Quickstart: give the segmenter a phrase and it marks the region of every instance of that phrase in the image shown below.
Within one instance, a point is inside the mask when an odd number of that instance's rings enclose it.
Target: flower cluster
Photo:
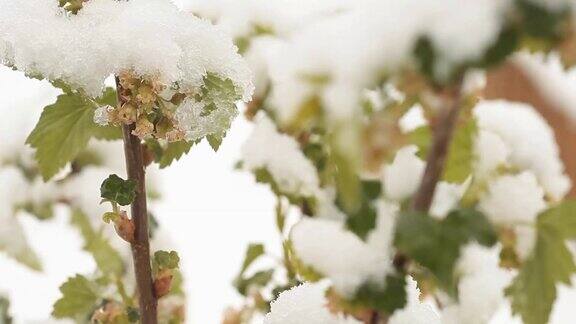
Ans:
[[[3,63],[30,74],[64,82],[93,98],[101,94],[106,79],[113,75],[117,76],[122,89],[120,96],[122,103],[119,107],[100,106],[95,112],[94,121],[101,125],[136,124],[135,134],[142,138],[153,137],[170,141],[186,140],[195,141],[209,135],[223,137],[236,113],[235,103],[239,100],[249,101],[252,91],[251,74],[228,37],[208,22],[182,12],[169,2],[156,0],[146,2],[130,1],[98,0],[94,1],[69,1],[59,7],[57,1],[24,1],[16,3],[4,2],[0,5],[0,59]]]

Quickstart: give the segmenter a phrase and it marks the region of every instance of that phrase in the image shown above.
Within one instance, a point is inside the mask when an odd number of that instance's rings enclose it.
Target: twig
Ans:
[[[137,184],[136,189],[136,195],[131,207],[131,216],[135,226],[134,239],[131,244],[135,273],[141,319],[141,324],[157,324],[157,299],[154,294],[154,290],[150,260],[149,232],[145,182],[145,168],[142,155],[142,147],[140,139],[131,133],[135,128],[134,122],[130,125],[122,125],[125,157],[128,179],[134,180]],[[124,103],[123,95],[121,95],[122,87],[119,82],[118,78],[116,78],[116,83],[118,94],[118,101],[120,105]]]
[[[434,130],[434,137],[431,149],[427,157],[426,166],[422,180],[412,202],[412,209],[416,211],[425,212],[429,211],[436,188],[445,167],[445,162],[452,137],[461,107],[461,80],[454,88],[450,89],[449,98],[452,102],[446,111],[444,111],[439,121]]]
[[[437,185],[443,172],[448,151],[452,137],[462,104],[461,99],[461,89],[462,81],[458,80],[455,87],[449,89],[448,98],[451,102],[449,107],[442,114],[434,129],[434,137],[431,149],[427,157],[426,166],[422,180],[416,193],[413,198],[411,207],[413,211],[427,212],[429,211]],[[381,317],[377,311],[373,311],[367,324],[376,324],[387,323],[387,319]],[[395,258],[395,263],[399,260],[397,267],[404,269],[407,263],[405,256],[398,254]]]

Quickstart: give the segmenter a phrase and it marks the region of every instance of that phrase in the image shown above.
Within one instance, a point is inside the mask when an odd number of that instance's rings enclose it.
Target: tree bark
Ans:
[[[157,324],[157,299],[154,293],[154,289],[153,282],[150,259],[149,231],[145,182],[145,166],[143,162],[142,151],[142,145],[140,139],[132,134],[136,124],[122,126],[125,157],[128,179],[134,180],[137,184],[136,189],[136,195],[131,207],[131,218],[135,226],[134,239],[131,244],[135,273],[141,319],[141,324]],[[123,97],[121,96],[122,88],[117,79],[118,103],[123,104]]]

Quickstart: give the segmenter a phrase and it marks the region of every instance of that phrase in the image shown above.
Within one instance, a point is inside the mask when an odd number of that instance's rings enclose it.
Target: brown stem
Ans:
[[[462,104],[461,99],[461,79],[454,88],[449,89],[448,98],[451,102],[447,110],[444,111],[434,129],[434,137],[431,149],[427,157],[426,167],[419,187],[413,199],[411,208],[416,211],[425,212],[429,211],[436,188],[444,169],[448,150]],[[405,256],[401,254],[396,254],[394,261],[395,266],[401,271],[405,271],[408,261]],[[377,311],[373,311],[367,324],[377,324],[388,323],[387,319],[382,317]]]
[[[368,324],[378,324],[379,322],[379,313],[376,311],[372,311],[372,312],[369,318]]]
[[[448,100],[452,101],[446,111],[444,111],[440,119],[434,130],[434,137],[431,149],[427,157],[426,166],[422,180],[412,202],[412,210],[423,212],[428,212],[432,202],[436,188],[445,166],[445,162],[452,137],[461,107],[461,82],[458,82],[456,86],[450,91]]]
[[[134,239],[131,244],[135,273],[139,299],[139,305],[142,324],[157,324],[157,299],[154,293],[154,289],[151,269],[147,207],[145,183],[145,168],[142,155],[142,147],[140,139],[131,134],[135,127],[134,122],[132,125],[122,125],[125,157],[128,179],[134,180],[137,184],[136,189],[136,195],[131,207],[131,216],[135,226]],[[124,103],[122,94],[122,89],[117,77],[116,82],[118,94],[118,101],[120,105]]]

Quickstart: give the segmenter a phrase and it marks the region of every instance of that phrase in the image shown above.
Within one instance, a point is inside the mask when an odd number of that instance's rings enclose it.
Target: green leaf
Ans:
[[[346,224],[348,228],[361,238],[365,239],[368,234],[376,225],[377,213],[376,208],[373,202],[381,193],[381,185],[380,181],[361,181],[361,189],[362,193],[361,200],[361,207],[356,212],[350,213],[349,212]]]
[[[486,68],[500,63],[510,55],[513,51],[517,49],[520,41],[520,35],[517,29],[511,26],[505,26],[500,32],[497,39],[495,41],[486,51],[483,58],[475,65],[481,68]]]
[[[299,107],[297,111],[287,124],[287,127],[290,132],[295,132],[305,130],[309,130],[317,126],[318,122],[322,115],[322,101],[320,97],[316,95],[313,95],[305,100]]]
[[[462,208],[450,212],[445,219],[440,222],[443,231],[445,235],[455,238],[464,244],[470,241],[475,241],[482,245],[489,247],[497,243],[497,235],[494,229],[485,216],[475,209]]]
[[[43,179],[47,181],[69,162],[73,160],[86,146],[90,138],[113,139],[119,137],[119,130],[112,127],[100,127],[93,122],[94,105],[79,94],[70,92],[59,95],[55,103],[45,107],[40,119],[32,132],[25,142],[37,150],[35,156]],[[102,98],[97,100],[103,103],[111,101],[112,91],[108,89]]]
[[[414,48],[413,53],[419,66],[419,68],[423,74],[433,79],[434,79],[434,65],[437,59],[435,50],[431,40],[427,37],[421,37],[417,42]]]
[[[517,0],[516,4],[523,17],[522,23],[523,23],[522,29],[529,36],[541,38],[558,38],[562,34],[563,28],[562,24],[564,23],[570,12],[569,6],[565,5],[561,10],[554,10],[546,8],[546,6],[527,0]]]
[[[227,102],[233,104],[242,97],[241,95],[234,85],[233,81],[230,79],[221,79],[218,75],[214,73],[208,72],[204,79],[204,86],[202,90],[203,94],[203,99],[204,101],[213,103],[218,102]]]
[[[133,323],[137,323],[140,318],[140,314],[138,309],[133,307],[127,307],[126,312],[129,322]]]
[[[496,243],[496,233],[483,214],[471,209],[460,209],[452,211],[445,219],[439,221],[424,213],[408,212],[400,215],[397,225],[395,237],[395,244],[398,250],[410,257],[429,270],[442,288],[452,296],[456,296],[457,281],[454,274],[454,268],[460,254],[460,248],[472,240],[486,246],[491,246]]]
[[[543,324],[548,323],[550,313],[557,296],[557,283],[571,284],[571,277],[576,271],[576,267],[572,254],[565,243],[565,239],[574,238],[576,233],[574,228],[576,213],[576,202],[570,201],[559,205],[539,215],[537,223],[537,236],[535,246],[532,254],[524,263],[519,273],[510,286],[506,290],[506,294],[511,300],[512,309],[514,314],[520,314],[525,324]]]
[[[353,299],[350,303],[353,306],[360,306],[381,311],[386,313],[391,314],[397,309],[401,309],[405,306],[407,301],[406,286],[406,281],[404,276],[398,275],[388,275],[383,289],[379,286],[368,283],[363,284],[357,291]]]
[[[459,183],[463,182],[472,173],[472,165],[474,158],[474,139],[477,129],[474,119],[470,118],[456,129],[448,150],[446,164],[443,175],[443,180],[450,182]],[[418,149],[417,155],[422,159],[426,159],[432,142],[432,134],[430,126],[426,125],[417,128],[406,134],[410,143],[416,145]]]
[[[223,79],[218,75],[214,73],[208,72],[204,79],[204,84],[201,90],[201,96],[196,99],[203,102],[204,106],[201,116],[209,116],[214,127],[209,136],[208,140],[213,149],[216,151],[225,135],[238,111],[235,103],[242,98],[242,94],[235,86],[232,80],[227,78]]]
[[[184,141],[174,142],[168,143],[164,149],[163,148],[162,154],[158,162],[160,168],[164,168],[170,165],[175,161],[179,160],[184,154],[188,153],[190,149],[196,142]]]
[[[99,270],[106,274],[112,274],[121,275],[124,271],[124,263],[120,255],[110,244],[103,234],[94,230],[87,216],[82,211],[75,209],[71,215],[71,222],[80,232],[84,240],[84,249],[91,254],[94,259]]]
[[[250,287],[263,287],[267,285],[273,277],[274,269],[268,269],[270,270],[259,271],[253,274],[253,275],[246,279],[242,277],[237,277],[235,281],[234,280],[234,285],[240,294],[246,295]]]
[[[10,315],[9,310],[10,306],[10,302],[7,298],[2,296],[1,298],[0,296],[0,324],[12,324],[13,319]]]
[[[261,287],[266,285],[271,279],[273,275],[274,270],[272,269],[264,271],[259,271],[247,278],[244,278],[244,274],[245,272],[253,262],[261,256],[265,254],[265,250],[263,244],[251,243],[248,247],[246,251],[244,260],[239,273],[235,279],[233,283],[236,288],[241,295],[246,295],[247,291],[249,287],[254,286]]]
[[[207,135],[206,138],[209,144],[214,151],[215,152],[217,152],[222,142],[224,137],[226,136],[226,132],[222,133],[224,134],[215,134]]]
[[[1,230],[8,235],[0,235],[0,250],[17,261],[33,270],[40,271],[42,270],[42,266],[38,257],[29,245],[21,224],[16,218],[15,218],[10,221],[3,223],[5,227]]]
[[[283,243],[284,259],[288,261],[285,262],[288,273],[293,279],[296,278],[296,274],[305,281],[314,282],[318,281],[325,277],[324,275],[320,273],[316,270],[310,265],[304,263],[298,256],[295,252],[291,240],[285,240]]]
[[[69,279],[59,288],[63,296],[53,305],[53,310],[52,315],[57,318],[73,318],[79,316],[87,315],[95,306],[98,299],[98,295],[95,285],[82,275],[77,275]]]
[[[314,197],[298,196],[297,193],[287,192],[283,191],[270,173],[266,168],[259,168],[254,170],[253,171],[257,182],[270,185],[271,190],[278,196],[286,197],[291,204],[301,206],[307,206],[309,210],[315,210],[316,206],[316,202]]]
[[[41,220],[45,220],[50,219],[54,216],[53,209],[54,202],[27,202],[21,206],[21,208],[32,215]]]
[[[472,171],[472,165],[474,158],[474,139],[477,128],[473,118],[470,118],[465,124],[456,128],[453,138],[450,144],[443,176],[444,181],[460,183],[466,180]]]
[[[263,244],[250,243],[246,251],[244,261],[241,268],[240,272],[240,276],[244,273],[249,266],[259,257],[263,255],[264,255],[265,252]]]
[[[170,295],[175,295],[184,297],[185,296],[185,292],[183,286],[184,281],[183,276],[181,271],[177,269],[173,269],[172,274],[173,276],[171,284],[171,288],[169,294]]]
[[[568,200],[544,212],[542,216],[539,217],[538,221],[538,225],[553,228],[560,232],[561,236],[567,239],[576,239],[576,201],[572,200]]]
[[[178,268],[180,259],[177,252],[175,251],[169,251],[171,252],[159,250],[154,253],[154,259],[156,263],[160,269],[174,269]]]
[[[362,190],[361,181],[358,172],[360,168],[359,148],[344,144],[356,140],[360,139],[355,136],[359,136],[359,129],[356,121],[351,121],[348,125],[340,124],[329,139],[329,143],[331,151],[330,159],[330,163],[333,167],[338,195],[338,204],[346,213],[356,213],[362,208]],[[356,138],[351,140],[350,138]]]
[[[125,180],[114,174],[111,174],[108,178],[104,180],[100,187],[101,197],[110,201],[118,204],[124,206],[131,204],[135,198],[136,194],[136,181],[129,179],[130,180]]]
[[[417,156],[425,160],[426,158],[432,142],[432,134],[429,126],[425,125],[426,126],[421,126],[411,131],[407,134],[409,143],[416,145],[418,148]]]

